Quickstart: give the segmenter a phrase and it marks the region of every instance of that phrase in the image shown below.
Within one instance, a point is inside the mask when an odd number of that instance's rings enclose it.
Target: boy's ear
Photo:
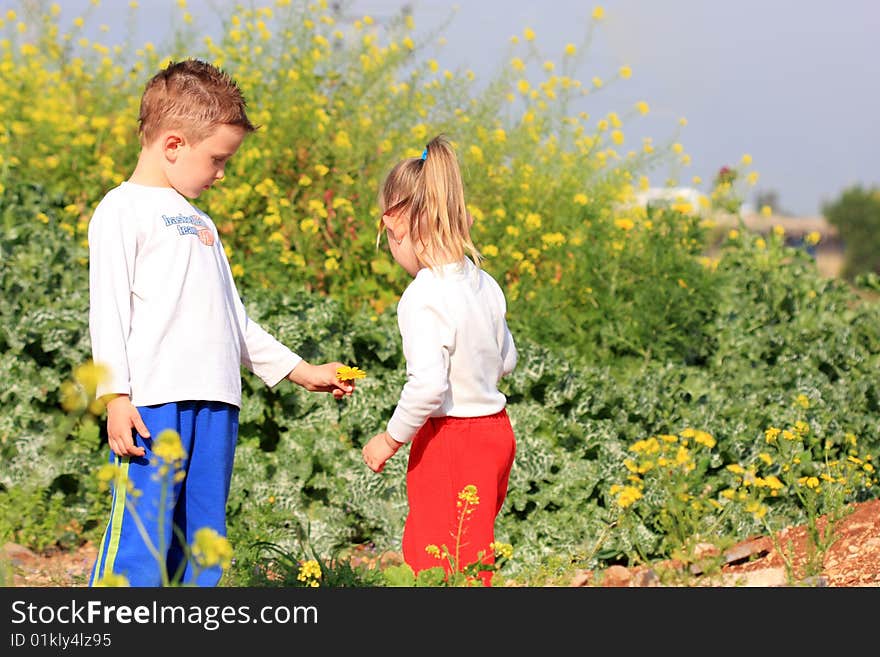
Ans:
[[[174,132],[168,132],[161,137],[163,150],[165,154],[169,159],[176,160],[177,154],[181,148],[185,145],[185,139],[181,134]]]

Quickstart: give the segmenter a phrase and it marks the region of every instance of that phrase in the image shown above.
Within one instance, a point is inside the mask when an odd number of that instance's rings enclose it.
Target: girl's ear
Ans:
[[[386,214],[382,216],[383,225],[388,229],[390,229],[396,242],[400,244],[408,231],[406,223],[401,216],[390,216]]]

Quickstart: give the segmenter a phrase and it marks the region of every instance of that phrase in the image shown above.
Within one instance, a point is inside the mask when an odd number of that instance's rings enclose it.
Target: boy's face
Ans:
[[[246,136],[246,130],[239,126],[220,124],[211,135],[199,142],[193,143],[182,137],[178,143],[171,147],[173,156],[167,158],[166,175],[171,186],[187,198],[194,199],[224,176],[225,165],[238,149]]]

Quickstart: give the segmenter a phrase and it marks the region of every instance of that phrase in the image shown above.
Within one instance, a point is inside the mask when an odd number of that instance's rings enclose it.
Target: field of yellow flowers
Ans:
[[[724,542],[842,508],[846,501],[878,498],[877,363],[880,344],[878,309],[841,282],[820,277],[809,254],[777,230],[764,237],[732,229],[710,258],[707,250],[716,212],[730,212],[757,175],[747,154],[719,174],[699,203],[638,204],[635,197],[659,175],[672,187],[690,160],[679,138],[684,118],[664,138],[630,141],[626,130],[650,110],[649,98],[615,111],[582,109],[608,85],[627,83],[633,69],[582,72],[577,63],[604,19],[600,6],[585,17],[584,42],[569,45],[556,61],[541,54],[539,36],[525,25],[497,77],[485,82],[466,70],[447,70],[433,47],[438,34],[420,31],[405,13],[380,25],[368,15],[342,26],[326,1],[227,5],[222,35],[202,36],[180,0],[178,26],[167,44],[135,44],[111,33],[105,43],[86,37],[88,25],[101,24],[103,7],[95,0],[83,16],[70,16],[57,3],[26,2],[0,16],[0,317],[0,376],[9,383],[0,394],[0,537],[39,549],[80,544],[98,533],[105,501],[93,474],[105,458],[100,413],[89,398],[87,308],[87,224],[97,200],[129,174],[137,157],[137,106],[145,80],[168,61],[200,56],[228,70],[244,89],[251,119],[260,126],[228,165],[225,180],[198,200],[217,223],[250,314],[306,358],[342,360],[369,373],[351,400],[310,399],[287,387],[270,390],[245,375],[240,442],[230,499],[231,583],[247,583],[256,563],[284,555],[294,572],[307,560],[330,562],[356,548],[394,549],[405,517],[404,459],[392,460],[381,479],[364,470],[359,448],[389,417],[405,375],[394,310],[407,276],[376,243],[378,181],[394,161],[420,153],[426,140],[442,131],[452,138],[460,155],[477,246],[486,257],[485,266],[505,287],[521,362],[504,387],[519,446],[507,503],[498,522],[498,538],[515,549],[505,568],[524,582],[576,568],[687,555],[696,541]],[[131,22],[144,10],[131,2]]]

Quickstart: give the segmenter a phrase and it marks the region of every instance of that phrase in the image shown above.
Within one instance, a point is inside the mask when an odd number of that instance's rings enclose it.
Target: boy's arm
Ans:
[[[107,373],[97,384],[96,397],[114,394],[131,394],[130,386],[126,337],[131,321],[131,282],[133,278],[137,247],[137,236],[135,230],[112,201],[99,203],[89,224],[88,233],[89,255],[89,328],[93,360],[104,367]]]
[[[330,392],[337,400],[346,395],[351,395],[355,386],[354,381],[340,381],[335,374],[338,368],[345,365],[340,362],[332,362],[320,365],[313,365],[303,360],[298,363],[290,372],[286,378],[292,382],[310,391],[317,392]]]
[[[355,384],[351,381],[343,382],[336,378],[337,368],[345,365],[340,362],[333,362],[320,365],[312,365],[295,353],[248,316],[247,311],[235,285],[230,266],[222,245],[218,242],[217,247],[223,259],[231,285],[230,289],[242,329],[243,339],[241,358],[244,367],[255,374],[269,386],[273,387],[285,378],[309,391],[330,392],[338,399],[353,392]]]

